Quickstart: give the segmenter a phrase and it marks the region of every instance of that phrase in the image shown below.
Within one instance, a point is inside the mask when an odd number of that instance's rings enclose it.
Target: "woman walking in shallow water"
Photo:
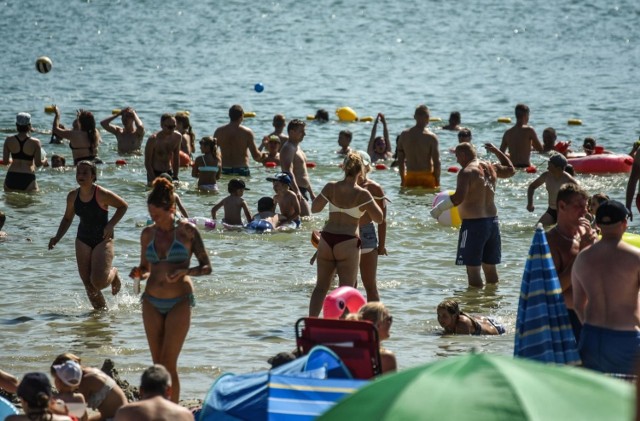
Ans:
[[[131,270],[130,277],[138,280],[146,278],[146,287],[141,300],[143,321],[152,357],[153,364],[163,364],[172,375],[172,401],[179,402],[180,384],[177,369],[178,358],[190,327],[191,309],[195,304],[191,277],[211,274],[211,264],[198,229],[185,219],[176,218],[176,204],[173,184],[160,176],[153,181],[153,189],[147,200],[149,213],[154,223],[143,230],[141,236],[141,256],[140,265]],[[189,267],[192,255],[196,255],[198,266]]]
[[[106,309],[106,303],[101,290],[110,285],[114,296],[119,292],[121,285],[117,269],[112,264],[114,253],[114,228],[127,211],[128,205],[122,198],[112,192],[96,185],[97,173],[95,164],[88,161],[81,161],[77,164],[76,173],[76,179],[80,187],[70,192],[67,197],[67,203],[65,212],[55,236],[50,239],[48,249],[52,250],[68,230],[74,218],[74,214],[80,217],[75,245],[78,270],[85,287],[88,296],[94,309]],[[108,207],[113,207],[117,209],[110,220],[108,217]]]

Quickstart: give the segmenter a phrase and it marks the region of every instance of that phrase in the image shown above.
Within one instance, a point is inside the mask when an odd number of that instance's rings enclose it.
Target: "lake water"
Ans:
[[[198,138],[227,122],[227,108],[237,102],[258,116],[245,122],[260,138],[270,131],[273,114],[284,113],[288,119],[303,118],[321,108],[352,107],[361,117],[385,112],[392,138],[413,124],[413,110],[424,102],[434,115],[446,120],[450,111],[459,110],[476,143],[499,142],[507,125],[497,123],[497,117],[511,116],[518,101],[531,107],[531,122],[540,137],[544,127],[556,127],[560,140],[572,140],[577,146],[589,135],[612,151],[626,153],[639,135],[637,69],[640,65],[640,5],[635,0],[580,2],[421,2],[345,1],[257,3],[230,2],[76,1],[11,0],[1,2],[3,53],[0,57],[0,132],[13,135],[16,112],[28,111],[47,152],[71,156],[67,145],[48,145],[52,116],[43,113],[44,106],[55,102],[62,110],[62,124],[71,124],[76,108],[90,109],[100,121],[115,108],[134,106],[150,134],[159,129],[160,114],[188,109]],[[546,207],[546,191],[537,190],[533,215],[526,211],[526,188],[535,176],[522,172],[499,182],[497,196],[503,242],[500,286],[481,290],[467,288],[465,269],[453,265],[458,230],[436,224],[428,215],[433,192],[400,190],[398,172],[385,170],[372,173],[389,198],[387,255],[380,258],[378,277],[381,297],[395,317],[387,348],[394,350],[402,368],[472,350],[511,355],[520,282],[535,222]],[[42,170],[37,175],[41,191],[34,195],[0,193],[0,207],[7,215],[8,240],[0,244],[0,368],[21,375],[29,371],[46,371],[54,356],[67,350],[81,355],[86,364],[100,365],[105,358],[113,358],[124,377],[136,385],[143,369],[151,363],[141,318],[141,307],[128,278],[119,297],[108,297],[109,312],[92,312],[77,272],[73,248],[77,220],[53,252],[46,250],[63,214],[65,193],[77,187],[73,171]],[[196,300],[191,329],[179,361],[183,397],[202,398],[220,372],[242,373],[267,368],[267,357],[294,346],[294,322],[307,313],[308,300],[315,281],[315,267],[308,264],[314,250],[309,241],[311,230],[322,227],[327,210],[305,222],[298,232],[261,235],[215,231],[202,234],[214,268],[210,276],[194,278]],[[116,228],[116,264],[124,275],[139,261],[139,236],[147,215],[144,165],[140,157],[126,156],[127,166],[101,165],[98,183],[126,198],[129,211]],[[310,174],[316,192],[328,181],[339,179],[337,133],[346,127],[354,133],[353,147],[365,149],[371,128],[370,123],[338,123],[333,115],[330,124],[309,123],[302,147],[317,166]],[[441,337],[434,306],[450,296],[460,300],[465,311],[496,316],[511,332],[501,337]],[[178,190],[190,214],[204,217],[222,196],[196,193],[194,180],[184,173]],[[577,177],[591,193],[603,191],[623,201],[627,175]],[[254,164],[245,197],[253,210],[259,197],[273,194],[265,177],[275,172]],[[439,130],[442,123],[431,123],[441,142],[443,170],[455,164],[454,156],[446,151],[457,142],[455,134]],[[114,137],[105,133],[99,155],[110,164],[118,158]],[[34,61],[40,54],[51,57],[54,69],[46,76],[35,72]],[[455,174],[443,172],[442,189],[455,188]],[[569,118],[583,119],[583,126],[567,126]],[[532,162],[545,169],[545,158],[535,155]],[[266,87],[260,94],[252,88],[259,81]],[[637,221],[629,229],[638,233]],[[222,192],[229,178],[222,178]]]

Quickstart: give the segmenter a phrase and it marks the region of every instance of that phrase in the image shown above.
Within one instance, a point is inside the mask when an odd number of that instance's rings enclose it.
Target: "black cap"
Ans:
[[[599,225],[610,225],[618,223],[623,221],[627,219],[631,214],[627,208],[620,202],[615,200],[609,200],[602,203],[598,208],[596,214],[596,223]]]
[[[229,181],[228,186],[229,191],[233,191],[241,189],[247,190],[251,189],[247,188],[244,181],[239,179],[233,179]]]

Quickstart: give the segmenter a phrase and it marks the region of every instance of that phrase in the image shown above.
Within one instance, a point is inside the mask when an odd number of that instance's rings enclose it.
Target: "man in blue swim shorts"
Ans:
[[[579,253],[575,260],[572,271],[573,299],[576,312],[583,325],[578,348],[584,367],[607,373],[634,374],[638,355],[640,350],[640,323],[638,299],[640,288],[640,250],[622,241],[622,236],[626,229],[630,212],[621,202],[610,200],[601,204],[596,213],[596,222],[601,231],[602,237],[595,244]]]
[[[469,286],[483,287],[482,271],[487,283],[498,283],[496,264],[500,263],[501,255],[501,244],[498,217],[494,199],[497,178],[508,178],[515,174],[515,168],[507,156],[492,144],[485,144],[486,150],[494,154],[498,159],[500,163],[492,163],[478,159],[475,147],[472,143],[463,142],[457,145],[455,151],[457,162],[462,166],[462,170],[458,172],[456,191],[431,210],[431,216],[437,219],[443,212],[457,205],[462,222],[459,237],[456,265],[466,265]]]
[[[244,109],[239,105],[233,105],[229,110],[229,123],[216,129],[213,137],[217,139],[220,149],[223,163],[222,170],[222,175],[250,176],[248,151],[255,161],[261,162],[266,153],[261,153],[258,149],[255,143],[253,131],[242,124],[244,117]]]

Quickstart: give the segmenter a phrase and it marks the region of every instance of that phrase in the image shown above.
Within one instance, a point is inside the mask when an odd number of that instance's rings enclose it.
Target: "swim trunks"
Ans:
[[[360,237],[362,242],[361,249],[361,254],[366,254],[378,248],[378,240],[376,231],[374,223],[371,222],[366,224],[359,227]]]
[[[222,170],[222,174],[227,175],[229,175],[250,176],[250,172],[249,167],[223,167]]]
[[[298,186],[300,193],[302,196],[307,202],[310,201],[309,191],[307,188]]]
[[[434,188],[438,187],[434,174],[432,172],[424,171],[407,171],[404,178],[404,182],[402,187],[415,187]]]
[[[571,309],[568,308],[567,310],[569,318],[573,332],[576,342],[576,344],[579,343],[580,337],[581,336],[582,324],[579,319],[575,310]]]
[[[463,219],[459,234],[457,258],[455,264],[469,266],[480,266],[482,263],[494,265],[500,263],[501,259],[501,241],[498,217],[494,217],[471,219]]]
[[[498,322],[494,319],[490,317],[486,317],[485,320],[491,324],[497,331],[499,335],[505,334],[506,330],[503,325]]]
[[[13,190],[18,190],[23,191],[27,189],[32,182],[36,180],[35,174],[30,173],[10,172],[6,172],[5,185],[8,189]]]
[[[557,221],[557,210],[552,208],[548,207],[546,211],[546,213],[550,215],[553,219],[553,220],[554,225]]]
[[[584,324],[582,328],[581,336],[578,348],[584,367],[605,373],[634,374],[636,360],[640,350],[640,332],[636,331],[628,331],[614,330],[588,324]]]

